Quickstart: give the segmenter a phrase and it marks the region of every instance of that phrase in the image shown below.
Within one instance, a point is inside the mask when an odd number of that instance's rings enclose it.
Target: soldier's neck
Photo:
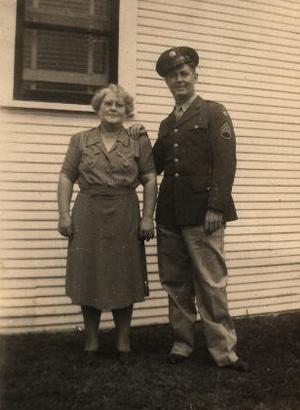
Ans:
[[[176,106],[177,105],[182,105],[184,104],[190,100],[191,100],[195,97],[195,93],[191,94],[193,95],[184,96],[180,97],[180,96],[175,99]]]

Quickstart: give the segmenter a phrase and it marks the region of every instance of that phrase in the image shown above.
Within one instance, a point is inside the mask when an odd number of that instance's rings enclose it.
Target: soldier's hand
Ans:
[[[147,131],[143,124],[139,123],[133,123],[128,129],[128,133],[130,137],[136,140],[138,140],[141,136],[146,135],[147,135]]]
[[[218,211],[212,210],[208,210],[205,215],[204,228],[206,234],[209,235],[220,228],[221,228],[223,221],[223,213]]]

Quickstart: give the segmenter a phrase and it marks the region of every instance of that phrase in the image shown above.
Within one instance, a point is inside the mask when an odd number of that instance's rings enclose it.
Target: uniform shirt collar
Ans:
[[[182,109],[183,113],[185,112],[197,97],[197,95],[195,94],[186,101],[182,104],[176,104],[175,109],[178,110],[180,106]]]

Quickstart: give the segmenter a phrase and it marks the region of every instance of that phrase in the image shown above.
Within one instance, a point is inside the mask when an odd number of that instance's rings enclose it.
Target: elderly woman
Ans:
[[[69,238],[66,280],[66,293],[71,299],[73,303],[81,306],[85,327],[85,350],[91,356],[99,351],[98,329],[102,311],[111,310],[116,328],[119,359],[127,363],[130,350],[129,334],[134,302],[142,302],[147,294],[146,267],[143,241],[153,238],[154,232],[153,216],[156,200],[156,176],[150,141],[146,135],[136,141],[129,136],[122,123],[133,113],[133,98],[120,86],[112,84],[96,93],[92,101],[92,106],[100,119],[100,125],[95,128],[75,134],[71,139],[62,167],[58,186],[59,232]],[[140,217],[136,188],[141,183],[143,187],[143,211]],[[70,216],[70,204],[74,184],[77,180],[80,189]]]

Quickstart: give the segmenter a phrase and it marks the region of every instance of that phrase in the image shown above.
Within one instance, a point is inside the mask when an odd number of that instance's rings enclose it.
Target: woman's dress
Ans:
[[[73,235],[69,240],[66,277],[66,293],[75,304],[91,306],[101,310],[118,309],[142,301],[147,293],[147,277],[144,244],[139,238],[139,225],[140,217],[138,197],[135,190],[139,183],[139,176],[151,172],[155,172],[150,141],[147,137],[142,137],[138,140],[131,139],[124,128],[117,136],[116,142],[108,153],[105,147],[100,134],[100,128],[96,128],[77,134],[72,137],[61,171],[66,174],[73,182],[77,181],[80,188],[72,212]]]

